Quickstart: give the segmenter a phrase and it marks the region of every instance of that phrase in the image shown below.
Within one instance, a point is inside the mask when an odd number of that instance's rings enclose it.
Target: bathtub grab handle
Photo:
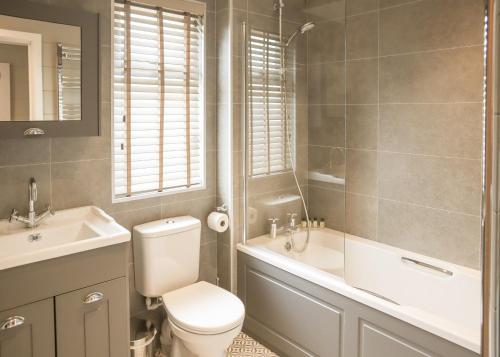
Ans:
[[[430,269],[449,276],[453,276],[453,272],[449,270],[432,265],[421,261],[406,257],[401,257],[401,261],[404,263],[410,263]]]

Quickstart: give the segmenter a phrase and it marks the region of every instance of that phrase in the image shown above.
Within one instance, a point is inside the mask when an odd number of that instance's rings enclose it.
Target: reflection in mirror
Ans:
[[[0,15],[0,121],[41,121],[64,120],[81,120],[81,32],[80,27]]]

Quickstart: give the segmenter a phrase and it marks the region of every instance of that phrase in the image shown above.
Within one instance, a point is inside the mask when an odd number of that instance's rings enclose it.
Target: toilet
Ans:
[[[171,357],[221,357],[226,355],[226,350],[241,330],[245,313],[244,305],[238,297],[219,287],[203,281],[197,282],[199,275],[201,223],[198,219],[188,216],[181,216],[148,223],[133,227],[133,243],[135,266],[135,280],[136,288],[143,296],[151,298],[161,297],[167,316],[167,325],[172,333]],[[168,329],[162,327],[162,340],[167,341],[170,337]]]

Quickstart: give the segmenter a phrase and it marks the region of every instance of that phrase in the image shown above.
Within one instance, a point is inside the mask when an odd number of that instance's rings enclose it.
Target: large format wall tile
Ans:
[[[349,17],[346,20],[347,26],[346,30],[347,36],[346,35],[347,40],[346,44],[347,50],[347,59],[354,59],[374,57],[378,57],[378,12],[370,12],[365,14]]]
[[[308,96],[309,104],[345,104],[345,63],[341,62],[332,62],[334,63],[308,64]]]
[[[308,198],[310,203],[309,212],[311,221],[315,216],[318,219],[324,218],[328,227],[334,229],[343,231],[345,228],[345,192],[343,191],[331,190],[309,185],[308,190]]]
[[[309,108],[308,143],[311,145],[315,145],[337,147],[345,147],[345,106],[341,105],[310,105]]]
[[[20,139],[0,140],[0,166],[21,165],[43,163],[48,163],[50,160],[50,139],[38,138],[32,138],[26,139]]]
[[[474,45],[480,45],[483,40],[483,29],[479,26],[484,16],[484,7],[481,1],[465,0],[425,0],[416,2],[403,6],[395,7],[381,11],[380,16],[380,43],[381,55],[387,55],[399,53],[424,51]]]
[[[380,149],[386,151],[443,156],[449,156],[480,159],[482,142],[482,104],[464,104],[456,103],[454,104],[388,104],[380,106]]]
[[[314,64],[328,62],[343,61],[345,58],[345,23],[344,18],[339,18],[317,23],[315,27],[308,35],[308,64]]]
[[[348,16],[351,15],[368,12],[369,11],[373,11],[378,9],[378,4],[379,0],[347,0],[346,3],[346,13]]]
[[[379,181],[380,189],[379,193],[382,198],[406,202],[437,208],[475,215],[479,214],[481,194],[481,160],[475,160],[447,158],[401,154],[382,152],[379,157]]]
[[[458,214],[440,210],[385,200],[380,200],[378,212],[379,217],[377,238],[380,242],[429,256],[478,269],[480,261],[480,220],[478,216]]]
[[[38,196],[38,200],[36,204],[36,210],[44,209],[50,202],[50,168],[48,164],[38,164],[36,165],[8,166],[4,167],[0,167],[0,186],[1,190],[0,199],[0,219],[5,219],[9,218],[12,209],[16,207],[20,214],[25,215],[28,210],[28,201],[29,197],[28,190],[29,181],[32,176],[37,180]]]
[[[350,149],[347,150],[346,173],[346,189],[348,192],[357,193],[374,196],[377,194],[377,151]]]
[[[346,98],[347,104],[376,104],[378,101],[379,73],[378,64],[378,59],[364,59],[362,60],[352,60],[347,62],[347,75]]]
[[[346,233],[369,239],[376,240],[377,234],[378,201],[376,197],[347,193],[346,196]]]
[[[346,122],[347,130],[346,141],[347,141],[346,145],[348,148],[376,150],[378,146],[378,105],[347,105],[346,115],[347,119]]]
[[[432,52],[384,57],[380,58],[380,103],[429,103],[452,102],[482,102],[483,60],[483,46],[474,46],[476,47],[461,48]]]

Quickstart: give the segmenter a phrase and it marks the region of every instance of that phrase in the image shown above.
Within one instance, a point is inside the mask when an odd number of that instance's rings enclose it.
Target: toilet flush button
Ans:
[[[175,222],[175,220],[170,219],[166,221],[166,224],[174,224]]]

